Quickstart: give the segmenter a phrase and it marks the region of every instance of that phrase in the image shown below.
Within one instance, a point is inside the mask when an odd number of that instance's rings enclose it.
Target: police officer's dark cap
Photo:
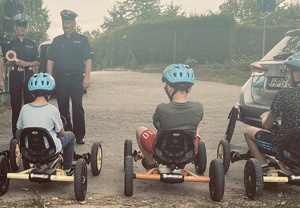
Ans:
[[[77,13],[74,12],[70,10],[62,10],[60,13],[61,18],[63,21],[68,20],[73,20],[78,16]]]
[[[30,21],[31,20],[30,16],[29,16],[25,14],[18,14],[14,16],[13,19],[14,20],[16,25],[21,26],[27,26],[27,25]]]

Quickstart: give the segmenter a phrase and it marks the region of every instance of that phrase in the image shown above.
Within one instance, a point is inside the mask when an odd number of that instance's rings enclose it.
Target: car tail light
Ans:
[[[267,71],[269,69],[263,66],[258,62],[255,62],[251,64],[252,76],[261,76],[265,74]]]

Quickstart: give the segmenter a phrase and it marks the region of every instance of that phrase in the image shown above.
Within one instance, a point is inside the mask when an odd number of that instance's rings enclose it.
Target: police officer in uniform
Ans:
[[[90,75],[92,64],[92,58],[94,57],[94,53],[87,38],[83,35],[76,33],[75,29],[76,25],[75,19],[78,15],[74,12],[69,10],[63,10],[60,14],[62,21],[62,27],[64,32],[65,33],[54,38],[47,54],[47,72],[55,77],[56,85],[55,92],[57,99],[60,114],[66,118],[67,122],[65,130],[73,131],[76,137],[77,144],[84,144],[85,128],[85,124],[84,111],[82,103],[83,93],[90,83]],[[72,112],[73,126],[71,120],[69,102],[70,98],[72,103]]]
[[[5,59],[5,65],[10,68],[9,77],[9,82],[10,100],[12,111],[12,133],[15,139],[16,125],[18,118],[22,105],[32,102],[33,98],[31,94],[28,90],[28,82],[31,77],[40,64],[39,59],[38,47],[36,42],[25,37],[28,30],[28,24],[30,21],[30,17],[25,14],[18,14],[13,17],[14,23],[14,27],[16,35],[16,39],[12,40],[7,46],[7,50],[4,55],[8,52],[14,51],[16,55],[15,60],[9,60]]]

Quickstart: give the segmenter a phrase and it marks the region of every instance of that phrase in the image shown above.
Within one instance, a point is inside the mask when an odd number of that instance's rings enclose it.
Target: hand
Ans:
[[[88,88],[90,85],[90,80],[89,79],[85,77],[83,80],[82,85],[84,90]]]
[[[29,66],[29,62],[22,60],[18,60],[17,62],[16,60],[16,65],[20,67],[25,67]]]

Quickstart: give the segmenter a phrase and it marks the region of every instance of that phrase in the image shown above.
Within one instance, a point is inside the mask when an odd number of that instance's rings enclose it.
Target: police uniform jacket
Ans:
[[[36,42],[25,37],[22,43],[17,37],[14,41],[13,39],[9,44],[8,43],[7,50],[12,50],[16,52],[17,56],[17,58],[28,62],[39,61],[40,61],[37,44]],[[25,69],[27,68],[29,67],[25,67]],[[16,65],[15,67],[17,67]]]
[[[91,59],[94,57],[94,53],[86,36],[74,32],[69,38],[65,34],[55,37],[48,51],[47,55],[47,59],[48,59],[54,62],[53,73],[61,73],[67,75],[72,75],[81,74],[85,73],[85,66],[84,62],[89,59]]]

